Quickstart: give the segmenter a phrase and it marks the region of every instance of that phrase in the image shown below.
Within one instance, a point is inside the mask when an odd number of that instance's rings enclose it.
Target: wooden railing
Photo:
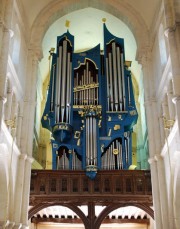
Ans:
[[[133,201],[138,200],[139,197],[142,201],[142,196],[146,197],[146,200],[152,202],[152,198],[151,183],[150,171],[133,170],[123,170],[119,171],[115,170],[109,171],[98,171],[96,178],[94,180],[90,180],[85,174],[84,171],[65,171],[55,170],[57,171],[49,170],[32,170],[31,178],[30,197],[30,201],[32,205],[36,198],[40,201],[42,197],[44,201],[46,198],[49,202],[50,200],[69,201],[78,201],[83,203],[89,198],[94,198],[99,201],[106,201],[114,199],[121,200],[127,197]]]

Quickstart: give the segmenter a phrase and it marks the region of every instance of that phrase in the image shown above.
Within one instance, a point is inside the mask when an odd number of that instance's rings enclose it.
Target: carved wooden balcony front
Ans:
[[[123,170],[119,171],[115,170],[109,171],[99,171],[95,179],[93,180],[89,179],[82,171],[65,171],[39,170],[32,170],[31,178],[30,197],[30,205],[34,206],[35,205],[42,202],[48,202],[69,203],[69,202],[83,205],[89,202],[93,202],[99,204],[105,205],[109,203],[144,203],[150,206],[152,202],[151,179],[149,171],[131,170]]]

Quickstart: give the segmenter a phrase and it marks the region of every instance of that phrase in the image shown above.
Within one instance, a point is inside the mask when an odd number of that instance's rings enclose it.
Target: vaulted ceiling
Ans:
[[[156,10],[160,9],[159,8],[159,3],[162,1],[158,0],[145,1],[143,0],[116,0],[116,2],[120,2],[126,3],[132,7],[137,11],[137,14],[140,14],[145,22],[148,28],[150,28],[152,24]],[[24,0],[26,1],[22,0],[20,1],[22,2],[27,18],[30,28],[33,24],[33,23],[38,15],[43,9],[43,8],[47,7],[50,3],[55,2],[54,0]],[[80,1],[75,0],[73,1],[78,3]],[[68,2],[68,0],[63,0],[63,2]],[[56,0],[57,3],[58,0]],[[51,10],[51,8],[48,9]],[[84,0],[86,1],[88,0]],[[91,1],[93,0],[89,0]]]

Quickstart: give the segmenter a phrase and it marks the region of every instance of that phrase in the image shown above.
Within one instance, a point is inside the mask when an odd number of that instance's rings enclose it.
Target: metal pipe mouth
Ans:
[[[96,165],[88,165],[87,167],[86,165],[86,169],[87,173],[88,171],[97,172],[97,168],[98,169]]]
[[[57,123],[59,124],[55,124],[52,128],[52,132],[54,139],[58,142],[66,142],[70,140],[72,138],[73,128],[69,123]]]

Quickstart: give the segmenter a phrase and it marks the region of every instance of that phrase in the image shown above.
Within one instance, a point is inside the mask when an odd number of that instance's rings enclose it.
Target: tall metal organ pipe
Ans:
[[[104,23],[104,47],[102,51],[99,45],[89,50],[78,53],[74,53],[74,38],[68,31],[62,35],[57,37],[57,46],[56,53],[50,53],[52,56],[52,64],[50,78],[50,82],[47,100],[42,118],[42,126],[52,132],[51,142],[52,146],[53,169],[81,169],[85,170],[87,176],[94,179],[99,169],[111,170],[118,169],[128,169],[132,162],[132,136],[133,126],[136,124],[138,115],[135,104],[130,70],[129,66],[125,60],[125,51],[124,40],[115,36],[109,32],[109,31]]]

